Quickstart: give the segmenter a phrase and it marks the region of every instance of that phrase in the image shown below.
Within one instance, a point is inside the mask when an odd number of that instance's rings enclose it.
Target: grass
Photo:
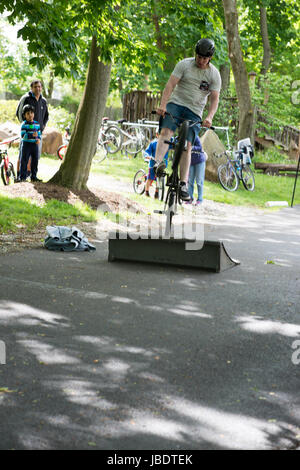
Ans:
[[[53,224],[58,225],[75,225],[81,221],[92,222],[99,218],[99,214],[83,203],[77,203],[73,205],[53,199],[49,201],[42,207],[29,200],[21,198],[12,199],[0,194],[0,233],[15,232],[21,228],[28,230],[33,230],[37,227]],[[232,193],[224,190],[219,183],[212,183],[205,180],[204,198],[218,202],[240,206],[249,206],[261,208],[265,208],[265,203],[270,200],[287,201],[290,205],[295,179],[290,177],[265,175],[255,172],[256,187],[253,192],[246,191],[241,182],[237,191]],[[139,168],[148,168],[141,156],[130,158],[117,154],[109,157],[100,163],[94,162],[91,171],[94,176],[98,176],[101,184],[101,175],[107,175],[117,180],[132,183],[134,174]],[[43,155],[40,164],[39,174],[46,182],[57,170],[61,162],[55,157]],[[155,209],[162,207],[162,202],[132,193],[128,193],[127,197],[145,207],[147,211],[151,212]],[[294,204],[300,204],[300,183],[298,181]],[[18,153],[16,149],[11,154],[11,159],[15,165]],[[257,155],[265,161],[266,155]],[[274,153],[269,158],[279,158]]]
[[[53,199],[47,202],[44,206],[40,207],[28,199],[22,198],[12,198],[0,195],[0,233],[17,232],[21,228],[25,228],[29,231],[34,229],[39,226],[44,226],[53,224],[58,225],[73,225],[81,221],[92,222],[97,220],[97,214],[87,205],[80,203],[73,205]]]
[[[238,190],[231,193],[223,189],[219,183],[212,183],[205,180],[204,191],[204,198],[215,201],[240,206],[249,206],[261,208],[265,208],[266,201],[286,201],[290,204],[292,196],[295,179],[290,177],[265,175],[255,171],[255,180],[256,186],[253,192],[245,190],[241,181]],[[118,155],[113,158],[110,157],[106,159],[99,165],[95,165],[92,171],[99,174],[105,174],[110,176],[117,180],[122,180],[132,183],[135,172],[140,168],[148,168],[141,157],[129,159]],[[147,199],[138,195],[127,195],[132,199],[144,205],[150,209],[158,206],[160,203],[156,201]],[[300,182],[298,182],[295,197],[294,204],[300,204]]]

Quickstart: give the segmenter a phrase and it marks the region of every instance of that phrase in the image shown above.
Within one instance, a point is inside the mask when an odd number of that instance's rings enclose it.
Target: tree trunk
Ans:
[[[229,88],[230,82],[230,64],[231,63],[227,62],[220,65],[220,69],[219,69],[221,77],[222,84],[221,93],[223,94],[227,94]]]
[[[86,188],[86,184],[89,176],[92,159],[94,155],[101,122],[105,108],[110,80],[111,64],[106,65],[99,61],[99,49],[95,35],[92,40],[89,65],[87,75],[84,93],[76,115],[74,127],[65,158],[58,171],[49,182],[74,189],[78,190]]]
[[[262,74],[265,75],[269,68],[271,59],[271,50],[268,33],[267,16],[267,14],[266,7],[260,5],[260,28],[263,46],[263,52],[264,50],[263,57],[261,71]]]
[[[223,4],[225,16],[225,23],[227,36],[229,56],[234,77],[239,109],[239,119],[238,138],[239,140],[250,136],[253,144],[254,130],[254,115],[251,101],[251,97],[247,71],[243,58],[240,41],[238,26],[238,16],[236,4],[236,0],[223,0]]]

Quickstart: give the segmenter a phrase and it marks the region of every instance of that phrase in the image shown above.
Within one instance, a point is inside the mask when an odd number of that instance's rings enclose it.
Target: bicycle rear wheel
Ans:
[[[16,177],[13,164],[11,162],[8,164],[8,168],[7,169],[3,163],[1,166],[1,178],[3,182],[4,185],[8,185],[15,181]]]
[[[104,138],[105,140],[103,144],[104,147],[107,152],[113,154],[117,152],[121,149],[122,143],[122,135],[120,130],[117,126],[113,125],[107,128],[104,133]]]
[[[165,189],[165,177],[163,176],[158,178],[158,197],[160,201],[163,201],[164,197]]]
[[[182,153],[185,149],[187,138],[189,127],[189,123],[188,121],[184,121],[181,125],[179,129],[178,139],[176,144],[175,146],[172,165],[172,170],[176,170],[177,169],[180,162],[181,157]]]
[[[239,178],[235,170],[231,164],[229,163],[225,163],[218,168],[218,178],[221,185],[225,190],[233,192],[234,191],[238,188],[239,182]]]
[[[145,191],[145,187],[147,176],[144,170],[142,169],[141,169],[136,172],[136,173],[133,180],[133,186],[135,193],[142,195]]]
[[[176,197],[174,190],[170,189],[169,189],[167,197],[167,206],[168,204],[166,222],[165,233],[166,237],[171,235],[172,225],[173,216],[175,215]]]
[[[253,191],[255,187],[255,179],[254,174],[252,170],[249,165],[243,165],[241,171],[241,176],[242,182],[246,190],[251,191]]]

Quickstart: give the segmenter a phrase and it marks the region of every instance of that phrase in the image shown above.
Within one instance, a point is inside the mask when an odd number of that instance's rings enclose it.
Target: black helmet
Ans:
[[[22,112],[22,116],[23,120],[25,117],[25,113],[31,111],[34,113],[35,113],[35,109],[32,105],[28,104],[27,104],[23,107]]]
[[[204,39],[200,39],[197,43],[195,49],[196,54],[197,54],[204,57],[212,57],[215,51],[215,45],[213,40],[206,38],[202,38]]]

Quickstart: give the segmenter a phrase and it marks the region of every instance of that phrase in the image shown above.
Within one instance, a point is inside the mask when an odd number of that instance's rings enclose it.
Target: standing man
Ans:
[[[49,117],[48,108],[46,99],[42,95],[42,84],[40,80],[33,80],[30,85],[30,91],[24,95],[21,98],[17,108],[16,115],[20,123],[22,123],[24,119],[24,116],[22,116],[22,112],[24,105],[28,104],[34,107],[34,118],[39,124],[41,133],[42,133],[48,121]],[[42,137],[38,146],[38,159],[40,158],[42,149]],[[18,167],[20,167],[20,161],[22,141],[21,140],[20,149]]]
[[[195,49],[195,57],[187,58],[180,61],[175,67],[169,79],[163,92],[161,102],[156,112],[163,117],[161,133],[158,140],[155,158],[157,162],[156,167],[156,173],[159,177],[164,171],[165,165],[163,158],[169,146],[164,141],[169,140],[174,133],[177,127],[186,119],[196,121],[201,117],[209,95],[209,107],[207,116],[203,122],[203,126],[207,127],[211,127],[213,118],[218,108],[220,90],[221,88],[221,77],[219,71],[210,62],[215,50],[214,40],[203,38],[197,42]],[[187,185],[191,156],[191,149],[195,139],[200,130],[200,124],[189,128],[187,150],[183,153],[180,164],[180,196],[182,200],[189,201],[190,197]],[[165,115],[166,111],[172,114],[174,121],[170,115]]]

